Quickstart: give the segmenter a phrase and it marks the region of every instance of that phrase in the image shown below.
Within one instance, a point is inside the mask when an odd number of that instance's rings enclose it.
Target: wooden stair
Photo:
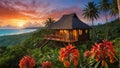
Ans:
[[[40,48],[42,49],[50,40],[43,40],[40,44]]]

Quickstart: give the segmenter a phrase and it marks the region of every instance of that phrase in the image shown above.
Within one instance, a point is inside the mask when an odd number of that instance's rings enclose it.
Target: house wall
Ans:
[[[79,30],[79,38],[77,38],[81,41],[86,41],[84,40],[89,39],[89,29],[81,29],[83,30]]]
[[[56,30],[55,36],[56,35],[58,35],[64,37],[66,39],[78,40],[82,41],[80,40],[84,40],[89,39],[89,29],[75,29],[73,30]]]

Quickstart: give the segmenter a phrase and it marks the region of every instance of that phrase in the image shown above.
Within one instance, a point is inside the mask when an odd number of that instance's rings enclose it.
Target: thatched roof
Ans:
[[[80,20],[79,19],[75,13],[74,13],[67,15],[62,15],[64,16],[60,18],[62,19],[60,19],[56,22],[51,24],[46,28],[48,29],[89,29],[91,27],[89,26],[88,25],[84,23]]]

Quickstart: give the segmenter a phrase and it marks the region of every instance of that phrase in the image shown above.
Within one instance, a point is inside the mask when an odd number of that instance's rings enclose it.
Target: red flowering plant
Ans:
[[[35,65],[35,61],[32,57],[25,55],[27,56],[25,56],[20,60],[19,67],[22,68],[33,68]]]
[[[78,65],[79,55],[79,51],[80,50],[76,49],[76,47],[71,44],[67,44],[69,45],[64,48],[61,48],[59,52],[59,59],[62,63],[63,61],[64,66],[66,67],[70,67],[71,65],[75,67]]]
[[[52,68],[52,63],[47,61],[46,61],[42,63],[42,68]]]
[[[110,63],[114,63],[115,59],[115,54],[116,54],[115,50],[111,41],[109,41],[103,40],[101,43],[95,44],[92,46],[91,50],[87,51],[84,53],[84,57],[88,58],[95,59],[95,61],[100,63],[101,61],[101,65],[102,67],[107,65],[107,61],[108,59]]]

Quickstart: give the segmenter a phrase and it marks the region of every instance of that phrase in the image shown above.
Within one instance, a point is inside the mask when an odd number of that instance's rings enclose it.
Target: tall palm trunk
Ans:
[[[94,25],[94,19],[92,17],[92,23],[93,35],[94,41],[96,41],[96,33]]]
[[[92,22],[92,26],[93,34],[93,38],[95,38],[95,34],[94,29],[93,19],[91,20]]]
[[[120,19],[120,0],[117,0],[118,5],[119,17],[119,21]]]
[[[120,0],[117,0],[118,6],[119,17],[119,21],[120,21]],[[119,52],[119,68],[120,68],[120,50]],[[120,48],[120,47],[119,46],[119,48]],[[120,22],[119,22],[119,23],[120,23]]]
[[[105,12],[105,17],[106,23],[108,23],[107,14],[106,10]]]
[[[108,24],[107,13],[105,10],[105,15],[106,25],[107,29],[106,27],[106,41],[108,38],[109,28],[107,24]]]

